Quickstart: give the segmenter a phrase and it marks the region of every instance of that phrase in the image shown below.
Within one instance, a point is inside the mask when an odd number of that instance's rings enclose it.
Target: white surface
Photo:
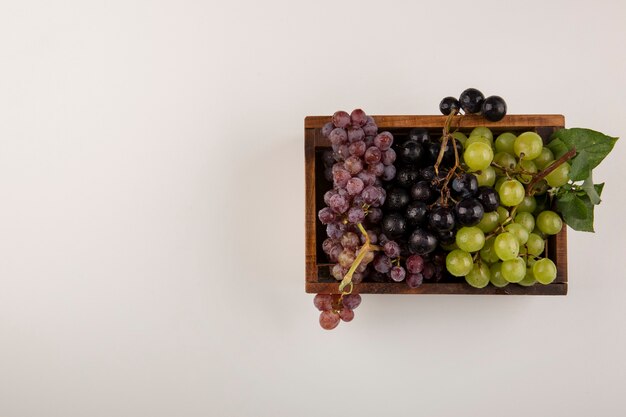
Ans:
[[[568,124],[625,135],[626,4],[619,1],[490,2],[470,1],[416,2],[404,1],[296,2],[274,1],[236,3],[222,1],[2,2],[0,9],[0,413],[1,417],[43,416],[307,416],[330,415],[387,416],[617,416],[625,413],[626,345],[624,171],[626,148],[622,142],[597,171],[596,179],[607,182],[596,220],[597,234],[570,233],[570,294],[566,297],[365,296],[355,321],[330,333],[319,329],[311,295],[303,293],[304,241],[303,116],[361,107],[371,114],[436,114],[440,99],[472,86],[507,99],[510,113],[563,113]]]

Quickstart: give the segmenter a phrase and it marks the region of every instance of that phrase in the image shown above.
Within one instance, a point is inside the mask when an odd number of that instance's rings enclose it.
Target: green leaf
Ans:
[[[577,155],[571,160],[572,167],[569,177],[574,181],[581,181],[586,179],[589,175],[592,169],[596,167],[608,154],[613,148],[618,138],[608,136],[594,130],[581,128],[572,128],[568,129],[560,129],[553,134],[549,147],[553,152],[557,159],[563,152],[563,144],[568,149],[576,148]]]
[[[581,197],[573,193],[565,193],[557,198],[556,204],[557,208],[561,213],[566,224],[574,230],[579,231],[594,232],[593,224],[594,216],[594,205],[587,194]],[[595,190],[599,197],[605,183],[594,185]]]
[[[555,135],[553,135],[551,141],[548,143],[547,147],[553,152],[555,160],[559,158],[569,150],[566,144],[561,140],[555,137],[556,133],[558,133],[560,130],[556,132],[555,131]]]
[[[590,172],[589,176],[585,180],[582,186],[582,188],[589,198],[592,204],[597,205],[601,202],[600,197],[594,186],[593,182],[592,173]]]

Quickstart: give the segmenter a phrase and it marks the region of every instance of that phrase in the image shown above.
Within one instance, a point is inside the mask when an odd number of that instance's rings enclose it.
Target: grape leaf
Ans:
[[[550,143],[546,146],[553,152],[555,160],[559,158],[569,150],[567,146],[564,142],[557,138],[556,139],[553,135],[553,139],[549,142]]]
[[[594,232],[593,222],[594,218],[594,205],[588,195],[580,196],[573,192],[567,192],[557,197],[556,206],[561,213],[566,224],[574,230],[579,231]],[[604,183],[593,185],[599,197],[603,189]]]
[[[570,178],[574,181],[581,181],[586,179],[589,175],[592,169],[596,167],[608,154],[613,148],[618,138],[608,136],[594,130],[581,128],[572,128],[568,129],[561,129],[555,132],[552,136],[552,140],[549,147],[558,159],[557,154],[562,154],[563,144],[569,149],[575,148],[577,153],[571,162],[572,167],[570,173]]]

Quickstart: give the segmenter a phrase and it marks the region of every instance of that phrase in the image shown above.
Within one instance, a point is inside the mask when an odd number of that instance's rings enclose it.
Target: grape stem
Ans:
[[[576,155],[576,148],[572,148],[567,152],[560,157],[547,167],[538,173],[533,176],[533,178],[527,186],[526,189],[526,195],[533,195],[533,188],[537,183],[543,179],[561,165],[571,159]]]
[[[443,185],[441,187],[441,203],[443,206],[447,206],[447,200],[449,196],[448,184],[454,175],[457,169],[460,169],[459,157],[456,145],[456,140],[449,132],[451,123],[453,119],[458,113],[458,109],[453,109],[453,111],[448,115],[444,124],[441,147],[434,167],[436,175],[439,176],[439,167],[442,161],[448,141],[452,139],[453,151],[454,149],[455,162],[454,166],[450,169],[443,181]]]
[[[357,226],[365,238],[365,243],[359,250],[354,262],[352,264],[350,268],[342,280],[339,286],[339,290],[342,296],[352,293],[353,287],[352,277],[354,273],[368,252],[373,251],[378,251],[382,249],[379,246],[371,244],[369,236],[367,232],[364,228],[361,223],[358,223]],[[343,291],[346,287],[350,287],[347,291]]]

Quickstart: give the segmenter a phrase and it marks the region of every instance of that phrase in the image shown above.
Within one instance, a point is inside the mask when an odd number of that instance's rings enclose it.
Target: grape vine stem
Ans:
[[[526,188],[526,195],[532,195],[534,186],[561,165],[571,159],[576,155],[576,148],[572,148],[567,152],[544,169],[535,175]]]
[[[361,263],[364,258],[368,252],[382,250],[379,246],[372,244],[367,232],[361,223],[358,223],[357,226],[365,238],[365,243],[359,250],[354,262],[352,264],[350,268],[342,280],[339,286],[339,291],[341,291],[342,295],[346,295],[352,293],[354,285],[352,281],[352,277],[354,273]],[[347,286],[349,289],[345,291],[344,290]]]

